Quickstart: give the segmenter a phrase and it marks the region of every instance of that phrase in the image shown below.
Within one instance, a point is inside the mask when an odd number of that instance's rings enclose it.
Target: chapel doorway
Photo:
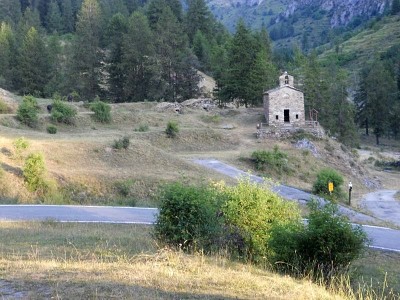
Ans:
[[[285,109],[284,112],[284,122],[286,123],[290,123],[290,118],[289,109]]]

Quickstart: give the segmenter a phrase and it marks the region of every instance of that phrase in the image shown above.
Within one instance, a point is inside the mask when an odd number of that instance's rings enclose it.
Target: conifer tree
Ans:
[[[121,102],[123,95],[123,86],[125,78],[125,74],[123,68],[123,38],[127,31],[127,20],[122,14],[118,13],[113,16],[110,21],[108,26],[107,33],[108,39],[110,44],[109,45],[110,52],[108,60],[108,66],[107,68],[109,75],[108,83],[109,87],[109,92],[110,96],[114,102]]]
[[[71,80],[81,95],[87,100],[93,100],[100,91],[99,82],[100,84],[100,70],[101,52],[99,47],[100,41],[100,32],[101,16],[100,7],[97,0],[84,0],[81,8],[78,14],[78,18],[76,26],[76,35],[74,45],[73,59],[72,74],[69,75],[76,81]]]
[[[51,0],[50,4],[49,5],[48,12],[46,18],[46,23],[47,31],[50,33],[58,33],[60,34],[62,32],[63,28],[62,18],[59,6],[56,0]]]
[[[242,20],[240,20],[237,25],[236,32],[229,47],[228,54],[228,66],[225,75],[221,79],[221,86],[218,92],[218,98],[223,102],[227,102],[236,100],[238,104],[248,106],[251,102],[252,88],[250,82],[250,74],[255,61],[258,48],[258,44],[244,24]]]
[[[43,96],[44,88],[48,81],[49,72],[49,68],[47,50],[44,43],[37,30],[32,27],[27,33],[24,39],[19,53],[18,66],[19,81],[17,88],[20,93],[25,95],[30,94],[37,96]]]
[[[185,30],[188,36],[190,44],[193,44],[194,38],[197,32],[200,31],[206,38],[210,39],[212,38],[212,34],[214,22],[214,19],[206,4],[204,0],[190,0],[188,3],[188,7],[187,12],[185,18]]]
[[[10,88],[10,71],[13,66],[13,56],[15,52],[15,43],[14,34],[12,29],[10,25],[4,22],[0,23],[0,85],[4,88]]]
[[[71,0],[63,0],[61,3],[61,9],[63,28],[63,32],[65,33],[69,33],[74,31],[75,23],[75,19],[72,5]]]
[[[149,99],[160,98],[157,81],[161,80],[160,75],[161,71],[156,63],[155,56],[154,37],[149,24],[147,17],[139,12],[134,12],[129,19],[128,29],[127,33],[124,37],[123,46],[123,54],[122,69],[124,74],[123,87],[123,101],[142,101]]]

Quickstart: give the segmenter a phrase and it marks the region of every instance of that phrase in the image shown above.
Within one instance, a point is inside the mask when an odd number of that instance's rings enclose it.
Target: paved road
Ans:
[[[381,190],[374,192],[370,193],[364,196],[361,202],[362,207],[363,207],[369,211],[375,216],[379,218],[390,222],[396,225],[400,226],[400,201],[396,200],[394,197],[397,192],[396,190]]]
[[[111,223],[134,224],[154,224],[158,210],[155,208],[119,207],[92,206],[46,205],[0,205],[0,220],[19,221],[25,220],[29,221],[46,220],[53,220],[63,222],[92,222]]]

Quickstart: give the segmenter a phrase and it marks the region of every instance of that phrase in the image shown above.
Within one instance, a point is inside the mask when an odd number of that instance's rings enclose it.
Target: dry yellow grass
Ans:
[[[62,224],[49,221],[38,223],[14,223],[0,222],[0,233],[3,237],[0,249],[0,296],[13,298],[19,295],[31,299],[51,298],[62,299],[108,299],[112,298],[125,299],[343,299],[343,296],[335,295],[307,280],[297,280],[271,273],[249,265],[231,262],[220,255],[208,257],[201,254],[188,255],[181,252],[164,249],[157,252],[150,236],[149,227],[129,225],[71,224]]]

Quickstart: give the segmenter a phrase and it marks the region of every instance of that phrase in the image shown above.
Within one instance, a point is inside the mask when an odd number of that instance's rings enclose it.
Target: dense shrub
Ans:
[[[279,224],[286,224],[300,221],[300,212],[295,203],[286,201],[270,190],[246,179],[239,182],[238,185],[232,187],[224,186],[223,191],[227,198],[227,200],[222,209],[224,214],[226,224],[231,229],[238,230],[244,241],[245,245],[245,249],[241,249],[242,258],[255,262],[260,262],[266,259],[269,253],[268,245],[268,241],[270,237],[270,232],[273,226]]]
[[[37,101],[34,97],[30,96],[25,96],[22,102],[19,106],[17,112],[17,119],[22,123],[30,127],[36,127],[38,122],[38,117],[39,107]]]
[[[56,99],[53,103],[52,106],[51,115],[51,119],[59,123],[69,124],[73,124],[74,123],[74,119],[77,113],[76,109],[65,103],[61,101]]]
[[[280,174],[284,172],[290,172],[290,169],[288,165],[288,158],[287,154],[279,150],[279,149],[276,145],[272,151],[268,151],[262,150],[252,152],[251,158],[254,163],[257,170],[264,170],[267,168],[271,169]]]
[[[343,197],[343,192],[341,186],[344,181],[342,176],[337,172],[333,169],[327,168],[322,170],[317,174],[317,178],[313,186],[313,193],[323,196],[332,200],[337,200]],[[331,197],[328,187],[329,182],[332,182],[334,186],[334,189]]]
[[[93,118],[97,121],[103,123],[110,123],[111,121],[111,109],[110,105],[101,101],[96,101],[90,104],[90,108],[94,113]]]
[[[43,156],[39,153],[32,153],[26,158],[25,163],[23,169],[23,174],[24,180],[27,185],[28,189],[31,191],[39,192],[43,194],[47,191],[48,185],[45,178],[46,170]]]
[[[351,261],[360,256],[368,240],[366,235],[359,226],[354,227],[349,223],[347,218],[338,214],[337,206],[331,203],[324,206],[315,201],[311,201],[309,205],[310,211],[308,225],[294,224],[287,226],[278,226],[273,229],[269,244],[274,253],[272,257],[272,261],[277,268],[295,275],[311,275],[315,278],[322,278],[326,280],[336,273],[345,271]]]
[[[123,149],[128,149],[129,145],[130,145],[130,141],[129,137],[126,136],[114,141],[113,148],[118,150]]]
[[[167,127],[165,131],[168,137],[172,138],[176,137],[179,132],[179,127],[177,122],[173,121],[169,121],[167,125]]]
[[[160,210],[154,230],[156,238],[160,241],[169,245],[180,247],[185,250],[199,249],[210,250],[215,244],[216,237],[218,237],[222,229],[222,218],[218,216],[221,198],[219,194],[215,189],[204,186],[194,186],[181,183],[173,183],[165,186],[162,190],[160,196]]]
[[[48,125],[46,129],[49,134],[56,134],[57,132],[57,127],[53,125]]]

